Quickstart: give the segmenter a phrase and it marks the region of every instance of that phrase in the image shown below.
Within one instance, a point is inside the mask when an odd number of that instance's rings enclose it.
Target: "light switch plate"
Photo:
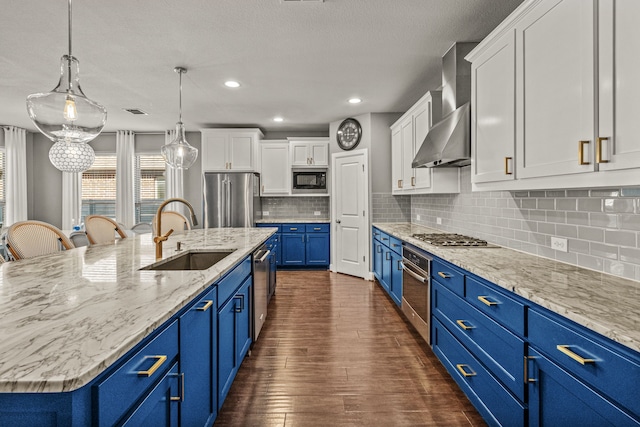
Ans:
[[[321,212],[319,211],[314,211],[314,215],[316,216],[320,216],[321,214]]]
[[[551,248],[562,252],[568,252],[568,242],[566,238],[561,238],[553,236],[551,238]]]
[[[269,216],[269,211],[263,211],[263,216]]]
[[[416,215],[416,220],[420,221],[421,220],[421,216],[420,215]]]
[[[436,219],[437,224],[440,225],[442,224],[442,218],[438,217]]]

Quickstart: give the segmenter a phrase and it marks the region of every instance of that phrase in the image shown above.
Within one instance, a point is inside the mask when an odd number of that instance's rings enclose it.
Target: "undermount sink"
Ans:
[[[223,250],[192,250],[166,260],[155,263],[141,268],[140,270],[205,270],[211,267],[229,255],[233,250],[221,249]]]

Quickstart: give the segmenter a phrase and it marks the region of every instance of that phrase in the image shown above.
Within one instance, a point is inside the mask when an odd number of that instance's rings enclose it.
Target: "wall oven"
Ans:
[[[292,171],[292,194],[327,194],[327,169],[294,169]]]
[[[430,274],[432,258],[424,252],[414,247],[405,244],[403,247],[403,292],[402,309],[405,315],[425,341],[430,344]]]

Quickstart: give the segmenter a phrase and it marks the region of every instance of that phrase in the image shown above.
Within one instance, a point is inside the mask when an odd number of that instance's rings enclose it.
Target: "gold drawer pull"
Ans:
[[[203,312],[208,310],[213,304],[213,300],[207,300],[205,305],[196,309],[199,311],[203,311]]]
[[[470,377],[478,375],[467,365],[465,364],[457,364],[456,367],[461,373],[464,377]],[[469,372],[465,369],[465,367],[467,368]]]
[[[557,345],[557,349],[564,354],[581,364],[584,365],[588,363],[595,363],[595,359],[590,359],[584,358],[582,357],[570,350],[569,345]]]
[[[476,327],[474,326],[473,326],[465,324],[466,321],[464,320],[457,320],[456,322],[462,329],[466,331],[467,330],[473,329]]]
[[[591,163],[589,162],[585,162],[584,159],[584,147],[585,145],[590,143],[590,141],[588,140],[580,140],[579,143],[578,153],[579,165],[588,165]]]
[[[312,229],[315,231],[321,231],[321,228],[320,227],[316,227]]]
[[[447,273],[443,272],[438,272],[438,275],[443,278],[446,279],[453,277]]]
[[[497,302],[493,301],[489,301],[486,296],[478,296],[477,299],[483,303],[488,306],[494,306],[500,304]]]
[[[148,356],[149,358],[153,358],[158,360],[153,364],[149,370],[145,371],[138,371],[138,375],[141,376],[145,376],[149,377],[158,370],[163,363],[167,360],[167,356],[165,355],[158,355],[154,356]]]
[[[411,177],[411,186],[415,186],[416,185],[415,181],[416,183],[415,177]]]
[[[398,180],[398,183],[397,188],[401,188],[403,187],[402,185],[403,181],[402,180]]]
[[[509,171],[509,161],[510,161],[514,158],[510,157],[505,157],[504,160],[504,164],[505,174],[507,175],[511,175],[514,173]]]
[[[180,376],[181,380],[179,384],[180,386],[180,395],[178,396],[170,396],[170,401],[176,401],[183,402],[184,400],[184,389],[185,391],[184,382],[185,373],[181,373],[179,374],[173,374],[171,375]]]
[[[599,163],[608,163],[608,160],[604,160],[602,157],[602,141],[609,140],[609,137],[599,137],[597,138],[596,157],[596,162]]]

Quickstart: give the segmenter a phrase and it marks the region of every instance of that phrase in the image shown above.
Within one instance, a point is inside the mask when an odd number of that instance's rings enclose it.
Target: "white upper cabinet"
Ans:
[[[290,139],[290,150],[291,166],[296,167],[328,167],[328,160],[329,144],[327,138],[296,138],[294,139]]]
[[[260,144],[261,174],[261,195],[282,196],[286,196],[290,195],[291,183],[291,168],[289,160],[289,143],[285,141],[272,142],[263,140]]]
[[[596,141],[596,154],[601,153],[599,170],[617,170],[640,167],[640,121],[638,115],[638,98],[640,94],[640,80],[637,75],[640,68],[640,0],[599,0],[599,10],[599,132]],[[638,185],[637,180],[631,184]]]
[[[514,179],[515,125],[515,33],[513,30],[506,33],[491,46],[474,60],[472,67],[472,90],[471,101],[475,108],[472,108],[472,179],[473,183],[510,180]]]
[[[217,172],[226,171],[241,171],[248,172],[255,171],[257,166],[258,150],[258,143],[263,135],[259,129],[201,129],[202,139],[202,172],[213,171]]]
[[[442,113],[441,91],[431,91],[426,94],[397,121],[391,126],[392,172],[392,194],[420,194],[443,193],[459,193],[459,168],[413,168],[412,163],[415,156],[432,125],[441,119]]]
[[[527,0],[466,57],[472,62],[472,179],[473,190],[514,190],[640,185],[640,122],[636,116],[636,103],[640,95],[640,81],[636,76],[640,58],[637,53],[640,48],[640,2],[633,0]]]

